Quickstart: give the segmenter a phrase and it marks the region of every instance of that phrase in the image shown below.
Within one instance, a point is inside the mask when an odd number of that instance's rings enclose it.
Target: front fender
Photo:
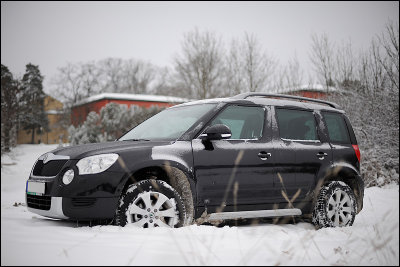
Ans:
[[[120,195],[124,191],[125,185],[129,182],[128,179],[135,176],[135,173],[152,169],[159,168],[163,170],[168,178],[169,184],[176,189],[183,199],[184,203],[188,216],[188,222],[192,222],[194,218],[194,204],[197,200],[196,187],[193,174],[190,169],[178,162],[169,160],[152,160],[154,161],[142,162],[137,164],[135,169],[130,172],[125,174],[119,186],[118,191]]]
[[[149,168],[161,168],[167,175],[169,177],[173,176],[175,170],[182,172],[190,184],[190,189],[195,197],[195,180],[193,170],[193,160],[191,142],[185,141],[177,141],[172,143],[155,146],[144,149],[133,151],[123,151],[126,153],[121,153],[118,161],[120,168],[125,174],[119,184],[119,193],[121,193],[129,178],[139,171]]]

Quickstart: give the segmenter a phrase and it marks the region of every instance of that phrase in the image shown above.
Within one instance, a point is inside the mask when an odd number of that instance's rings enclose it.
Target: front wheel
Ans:
[[[336,227],[351,226],[354,222],[357,209],[357,202],[351,188],[345,183],[341,181],[332,181],[322,187],[315,204],[312,221],[318,228],[329,227]]]
[[[165,182],[160,180],[149,179],[129,186],[125,192],[121,197],[116,214],[116,224],[121,226],[130,225],[144,228],[163,227],[170,227],[170,228],[183,226],[186,218],[185,208],[181,197],[174,188],[173,188]]]

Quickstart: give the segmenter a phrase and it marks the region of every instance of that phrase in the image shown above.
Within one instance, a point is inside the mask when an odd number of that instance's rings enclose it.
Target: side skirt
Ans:
[[[211,221],[224,220],[237,219],[254,218],[271,217],[294,216],[298,216],[302,215],[302,211],[299,209],[294,208],[296,209],[285,209],[265,210],[249,211],[229,212],[213,213],[209,214],[208,220]]]

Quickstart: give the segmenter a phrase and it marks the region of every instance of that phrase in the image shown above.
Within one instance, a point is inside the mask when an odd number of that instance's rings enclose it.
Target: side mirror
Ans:
[[[227,139],[231,138],[232,134],[231,131],[228,126],[227,126],[223,124],[218,124],[211,126],[206,129],[203,134],[200,135],[199,138],[205,141],[206,140],[210,140],[208,141],[215,140]]]

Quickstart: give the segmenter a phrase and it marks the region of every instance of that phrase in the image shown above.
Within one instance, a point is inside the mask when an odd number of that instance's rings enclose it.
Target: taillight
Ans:
[[[361,156],[360,151],[358,145],[352,145],[354,150],[355,150],[355,152],[359,162],[360,162],[360,158]]]

